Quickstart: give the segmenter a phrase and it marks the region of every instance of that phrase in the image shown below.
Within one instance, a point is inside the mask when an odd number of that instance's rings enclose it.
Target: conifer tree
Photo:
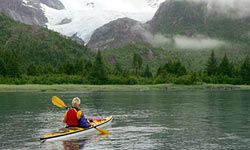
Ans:
[[[96,84],[103,84],[107,83],[107,73],[105,69],[105,66],[102,59],[101,53],[99,50],[96,56],[96,58],[91,71],[90,75],[88,76],[91,83]]]
[[[138,72],[141,70],[143,61],[142,57],[138,54],[134,54],[133,59],[133,65],[135,70],[135,74],[138,75]]]
[[[219,74],[224,75],[231,77],[232,77],[232,70],[233,70],[232,66],[229,61],[226,54],[225,55],[222,60],[221,64],[219,65],[218,72]]]
[[[38,75],[38,71],[36,66],[33,64],[29,65],[29,67],[27,69],[27,75],[34,76]]]
[[[75,64],[74,67],[75,73],[79,75],[84,73],[84,68],[83,61],[79,59],[78,59]]]
[[[86,75],[88,75],[90,73],[93,66],[92,61],[90,59],[86,64],[84,68],[85,74]]]
[[[51,64],[46,64],[44,70],[44,74],[51,74],[55,73],[55,70]]]
[[[6,75],[10,76],[11,77],[19,77],[21,74],[19,62],[16,54],[14,53],[16,52],[11,51],[7,51],[5,52],[5,56],[4,60],[6,65]]]
[[[122,75],[123,71],[120,64],[118,63],[117,62],[113,71],[113,74],[116,75]]]
[[[0,76],[6,76],[6,65],[3,59],[0,57]]]
[[[66,75],[71,75],[75,74],[75,69],[73,64],[68,61],[65,61],[62,68],[63,69],[63,73],[68,74]]]
[[[250,83],[250,65],[249,56],[247,56],[242,66],[241,67],[241,71],[240,69],[241,76],[243,80],[244,83]]]
[[[214,75],[217,73],[217,61],[215,57],[214,51],[213,50],[207,64],[206,70],[209,76]]]
[[[179,76],[181,76],[187,74],[187,72],[186,68],[182,65],[180,61],[179,60],[175,62],[171,62],[171,61],[166,63],[163,68],[164,71],[165,69],[165,72]]]
[[[151,78],[153,76],[150,70],[149,65],[147,65],[145,70],[144,73],[144,77]]]
[[[173,64],[173,70],[174,68],[173,73],[176,74],[177,76],[181,76],[187,74],[187,72],[186,68],[182,65],[180,61],[179,60]]]
[[[164,75],[165,73],[165,72],[162,66],[160,66],[157,71],[156,77],[157,76]]]

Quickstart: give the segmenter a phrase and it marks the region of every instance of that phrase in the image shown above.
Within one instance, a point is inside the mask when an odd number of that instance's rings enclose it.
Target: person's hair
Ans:
[[[75,107],[80,105],[81,101],[79,97],[74,97],[76,98],[73,98],[72,102],[72,106]]]

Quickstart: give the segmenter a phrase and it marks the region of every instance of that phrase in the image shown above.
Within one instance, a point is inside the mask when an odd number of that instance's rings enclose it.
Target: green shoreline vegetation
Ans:
[[[81,85],[71,84],[65,85],[67,84],[61,85],[34,85],[36,84],[30,85],[6,85],[0,84],[0,92],[60,92],[109,92],[113,92],[117,91],[122,92],[134,92],[155,91],[171,91],[192,90],[201,90],[218,91],[222,91],[243,90],[250,90],[250,86],[244,85],[239,85],[217,84],[213,84],[191,85],[181,85],[169,84],[147,85]]]
[[[27,84],[46,84],[44,85],[61,84],[102,85],[144,85],[167,84],[193,85],[208,84],[223,84],[244,85],[248,85],[250,82],[250,63],[248,55],[243,64],[237,65],[230,62],[226,54],[219,64],[213,51],[212,52],[205,69],[198,72],[194,72],[186,69],[186,67],[179,61],[169,61],[164,65],[159,67],[156,73],[152,73],[148,64],[144,70],[142,65],[143,61],[142,57],[138,54],[134,54],[133,61],[133,67],[129,69],[122,68],[118,62],[113,68],[109,68],[102,60],[101,52],[99,50],[94,61],[90,61],[85,65],[81,62],[77,62],[73,64],[67,61],[57,70],[51,67],[30,65],[27,69],[27,72],[20,72],[19,65],[15,58],[15,54],[9,54],[2,58],[0,54],[0,84],[14,84],[18,85]]]

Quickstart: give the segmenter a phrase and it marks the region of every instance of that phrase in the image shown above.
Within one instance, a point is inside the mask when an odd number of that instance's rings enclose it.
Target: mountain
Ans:
[[[130,0],[69,0],[4,0],[0,0],[0,11],[14,19],[23,23],[31,25],[38,25],[46,27],[50,29],[58,32],[69,37],[74,36],[82,39],[86,43],[88,42],[94,30],[103,25],[119,18],[128,17],[135,20],[145,22],[151,19],[159,6],[164,0],[136,0],[138,1]]]
[[[217,6],[212,6],[205,2],[180,1],[175,1],[171,0],[171,1],[163,3],[153,18],[153,19],[148,22],[150,29],[154,34],[159,33],[166,35],[180,35],[190,37],[192,37],[198,34],[201,35],[201,34],[207,37],[218,39],[225,40],[229,42],[235,42],[248,43],[249,39],[250,17],[247,16],[243,17],[233,17],[236,12],[231,10],[225,14],[217,10]]]
[[[176,34],[185,34],[189,36],[191,36],[194,29],[198,29],[197,28],[206,26],[207,20],[206,21],[207,17],[206,11],[207,5],[206,3],[187,1],[169,1],[161,4],[161,6],[155,14],[152,20],[151,19],[148,23],[150,26],[150,30],[154,33],[159,33],[157,32],[171,34],[173,33]]]
[[[57,9],[64,9],[64,7],[60,1],[56,0],[0,0],[0,11],[9,16],[15,20],[18,21],[31,25],[36,25],[45,26],[45,25],[48,21],[48,20],[44,14],[44,13],[40,4],[44,4],[52,8]]]
[[[139,22],[132,19],[126,18],[122,18],[111,22],[99,28],[93,33],[91,38],[87,45],[92,49],[95,50],[101,50],[111,48],[118,48],[122,46],[127,43],[139,43],[143,42],[147,38],[145,34],[140,34],[145,30],[143,24]]]
[[[25,25],[21,23],[15,21],[4,15],[0,14],[0,24],[1,28],[0,33],[0,58],[3,53],[8,52],[13,52],[17,56],[19,64],[23,72],[25,72],[30,64],[33,64],[37,66],[42,65],[44,66],[47,65],[53,66],[53,68],[57,68],[67,61],[70,62],[74,62],[78,60],[85,61],[83,60],[88,60],[92,58],[92,53],[85,46],[78,44],[70,39],[62,36],[60,34],[39,26],[35,26]]]
[[[111,42],[116,41],[120,41],[120,46],[125,45],[131,42],[136,43],[136,42],[150,44],[154,47],[170,48],[185,49],[207,49],[216,48],[234,43],[235,44],[246,45],[250,45],[249,39],[250,17],[237,18],[214,11],[209,4],[205,2],[183,1],[170,0],[163,3],[157,11],[152,19],[144,24],[140,24],[140,30],[134,33],[133,31],[134,37],[141,37],[142,34],[146,38],[134,39],[130,41],[122,40],[121,36],[124,37],[129,37],[130,32],[126,33],[125,29],[120,26],[119,25],[120,20],[113,21],[96,30],[92,36],[88,45],[92,48],[95,49],[103,50],[107,48],[116,48],[118,47]],[[125,25],[125,21],[121,26],[131,26],[131,24]],[[125,30],[118,32],[113,32],[117,29]],[[93,43],[105,43],[105,45],[99,44],[98,46]],[[111,39],[115,38],[111,41],[104,41],[104,39]],[[105,29],[112,34],[107,34]],[[110,29],[115,26],[114,30]],[[123,32],[123,36],[119,34]]]

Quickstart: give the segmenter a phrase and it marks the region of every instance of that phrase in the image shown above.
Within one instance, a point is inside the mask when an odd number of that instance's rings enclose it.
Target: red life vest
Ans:
[[[67,125],[73,127],[77,127],[78,126],[77,111],[76,109],[72,108],[68,110],[66,116],[67,120],[66,121]]]

